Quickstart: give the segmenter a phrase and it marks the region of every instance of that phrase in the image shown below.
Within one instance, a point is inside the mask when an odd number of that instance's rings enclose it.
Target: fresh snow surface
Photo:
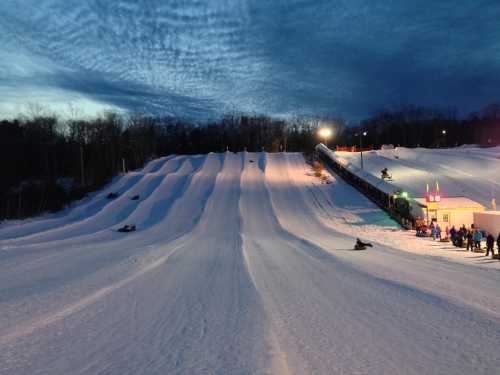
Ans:
[[[500,207],[500,147],[484,148],[471,146],[465,147],[442,149],[408,148],[400,147],[388,150],[375,150],[367,152],[363,152],[364,170],[373,175],[380,178],[382,168],[387,168],[392,176],[394,185],[408,192],[414,197],[425,197],[427,182],[432,190],[437,180],[443,197],[465,196],[491,209],[491,199],[495,198],[499,203],[496,207]],[[360,167],[360,153],[342,152],[335,152],[336,157],[341,159],[346,163]]]
[[[9,224],[0,228],[0,374],[434,374],[497,374],[500,368],[500,261],[445,247],[403,231],[367,199],[337,177],[328,175],[328,184],[314,176],[301,154],[228,153],[169,157],[151,163],[142,170],[123,175],[106,188],[62,214]],[[367,251],[352,251],[356,236],[375,243]],[[124,235],[115,231],[120,225],[136,223],[138,231]],[[461,151],[443,150],[448,160],[461,159]],[[478,151],[474,157],[490,162],[496,155]],[[104,199],[111,190],[121,193],[115,200]],[[404,168],[418,164],[415,157]],[[138,193],[139,201],[128,199]],[[406,156],[416,150],[403,150]]]

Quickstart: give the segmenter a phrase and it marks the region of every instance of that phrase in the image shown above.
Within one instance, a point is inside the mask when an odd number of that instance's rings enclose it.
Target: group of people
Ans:
[[[457,230],[453,225],[450,230],[447,226],[443,234],[439,225],[433,221],[428,227],[424,222],[417,223],[417,228],[416,235],[420,237],[431,237],[435,240],[447,241],[451,241],[453,245],[460,248],[465,247],[469,251],[481,250],[481,242],[483,238],[483,232],[476,228],[472,225],[468,230],[464,225]],[[492,257],[494,257],[495,238],[493,234],[489,233],[485,235],[486,237],[486,257],[491,252]],[[496,238],[497,252],[500,255],[500,232]]]
[[[416,231],[416,235],[419,237],[431,237],[435,240],[445,240],[449,238],[449,231],[447,227],[446,230],[446,236],[442,236],[442,232],[441,228],[439,224],[432,222],[428,227],[425,223],[421,222],[419,223],[417,219]]]
[[[469,230],[463,225],[457,230],[454,225],[450,230],[450,237],[453,244],[458,247],[463,247],[465,242],[468,251],[474,251],[474,249],[481,249],[481,241],[483,237],[482,232],[474,228],[473,224]]]

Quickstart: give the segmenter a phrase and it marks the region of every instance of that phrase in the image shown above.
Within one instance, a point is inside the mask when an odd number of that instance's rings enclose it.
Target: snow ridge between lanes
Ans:
[[[141,235],[122,236],[112,241],[102,242],[98,237],[78,246],[73,245],[67,240],[62,240],[56,245],[48,243],[26,253],[22,247],[7,252],[11,257],[9,262],[1,261],[2,271],[0,275],[1,294],[0,307],[12,299],[16,300],[17,293],[30,288],[33,283],[37,284],[38,301],[42,306],[36,308],[41,311],[43,315],[54,309],[54,306],[64,304],[64,298],[73,299],[78,296],[85,298],[85,288],[88,283],[91,291],[96,289],[95,284],[109,283],[109,280],[120,280],[134,272],[137,267],[155,260],[159,249],[175,240],[179,240],[193,230],[197,223],[213,190],[214,184],[221,167],[219,157],[215,155],[207,155],[200,169],[196,170],[185,191],[179,192],[179,196],[174,198],[172,207],[165,221],[178,224],[164,228],[160,225],[150,228]],[[23,315],[15,312],[25,310],[24,306],[30,306],[30,293],[20,299],[10,307],[7,303],[4,313],[0,318],[0,327],[3,319],[12,316],[11,321],[21,323]],[[50,283],[52,279],[61,280],[57,285]],[[176,220],[179,216],[187,218],[190,214],[189,220]]]
[[[263,304],[265,304],[265,298],[259,290],[255,275],[252,269],[248,253],[255,244],[252,238],[256,234],[252,232],[248,233],[247,222],[248,215],[252,215],[251,205],[256,204],[255,197],[251,196],[258,190],[260,184],[264,183],[263,175],[265,171],[266,161],[266,153],[257,154],[244,152],[242,156],[244,165],[241,180],[241,194],[239,202],[239,207],[241,226],[240,234],[242,241],[242,251],[248,274]],[[282,351],[275,332],[276,326],[276,317],[273,317],[272,307],[268,306],[264,306],[271,321],[271,328],[269,334],[269,340],[273,349],[271,369],[273,374],[280,375],[287,375],[291,374],[286,358],[286,353]]]

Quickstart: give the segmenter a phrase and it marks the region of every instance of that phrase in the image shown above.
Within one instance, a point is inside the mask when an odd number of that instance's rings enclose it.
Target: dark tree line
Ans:
[[[0,164],[2,176],[0,182],[0,220],[7,218],[21,218],[47,211],[54,211],[60,209],[70,202],[104,185],[124,169],[131,170],[141,167],[147,161],[156,157],[172,154],[199,154],[211,152],[236,151],[291,151],[310,152],[318,142],[317,128],[326,124],[309,118],[296,117],[285,120],[262,116],[250,116],[228,115],[217,121],[206,124],[197,124],[176,118],[151,117],[139,114],[123,116],[110,112],[91,120],[73,119],[63,120],[34,111],[30,117],[0,121]],[[327,120],[326,125],[334,128],[334,136],[329,145],[358,145],[362,131],[368,133],[362,140],[364,146],[371,145],[375,147],[390,143],[403,146],[440,147],[474,143],[485,145],[500,144],[500,105],[490,105],[481,111],[460,119],[453,111],[444,112],[426,108],[414,107],[382,111],[363,121],[356,127],[346,127],[341,119]]]
[[[379,147],[383,144],[391,144],[409,147],[449,147],[467,144],[477,144],[485,146],[500,144],[500,104],[491,104],[479,112],[475,112],[464,118],[459,118],[455,111],[441,111],[433,109],[420,107],[408,107],[395,110],[384,110],[361,122],[359,126],[347,129],[337,143],[351,146],[360,144],[360,134],[366,131],[367,135],[361,139],[363,144]]]
[[[35,115],[30,118],[0,121],[0,163],[2,174],[0,185],[0,219],[26,217],[46,211],[57,211],[73,200],[83,197],[86,193],[104,185],[124,169],[131,170],[141,167],[147,161],[156,157],[172,154],[197,154],[229,150],[234,151],[278,151],[282,150],[295,151],[312,150],[316,142],[315,135],[316,122],[299,118],[284,121],[262,116],[227,116],[216,122],[201,125],[174,118],[155,118],[137,114],[122,117],[115,113],[107,113],[93,120],[72,119],[63,121],[54,116]]]

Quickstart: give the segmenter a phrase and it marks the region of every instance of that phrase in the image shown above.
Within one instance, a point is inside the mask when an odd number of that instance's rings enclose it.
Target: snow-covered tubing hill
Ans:
[[[382,169],[387,168],[392,177],[394,185],[410,193],[412,197],[424,197],[426,193],[426,185],[429,184],[431,190],[435,188],[436,180],[438,183],[442,197],[464,196],[478,202],[491,209],[491,199],[496,197],[498,203],[500,200],[500,147],[484,148],[469,146],[456,148],[442,149],[409,148],[399,147],[393,149],[377,150],[363,152],[364,171],[380,178]],[[336,156],[360,168],[360,152],[335,152]]]
[[[300,154],[230,153],[192,156],[171,156],[153,161],[142,170],[124,175],[96,194],[62,213],[28,221],[4,224],[0,229],[0,374],[437,374],[495,374],[500,369],[500,263],[478,254],[464,254],[451,249],[442,249],[401,229],[361,194],[335,176],[316,177]],[[376,153],[366,155],[366,167],[384,157],[398,184],[420,175],[448,171],[455,159],[462,167],[457,179],[439,179],[444,191],[459,181],[465,181],[459,189],[474,188],[487,199],[495,156],[479,150],[472,159],[485,170],[467,170],[467,150],[443,151],[434,156],[409,157],[412,150],[399,150],[399,160]],[[356,236],[374,243],[374,247],[364,251],[352,251]],[[115,230],[127,224],[136,224],[136,232],[120,233]],[[118,193],[115,199],[107,199],[108,193]]]

